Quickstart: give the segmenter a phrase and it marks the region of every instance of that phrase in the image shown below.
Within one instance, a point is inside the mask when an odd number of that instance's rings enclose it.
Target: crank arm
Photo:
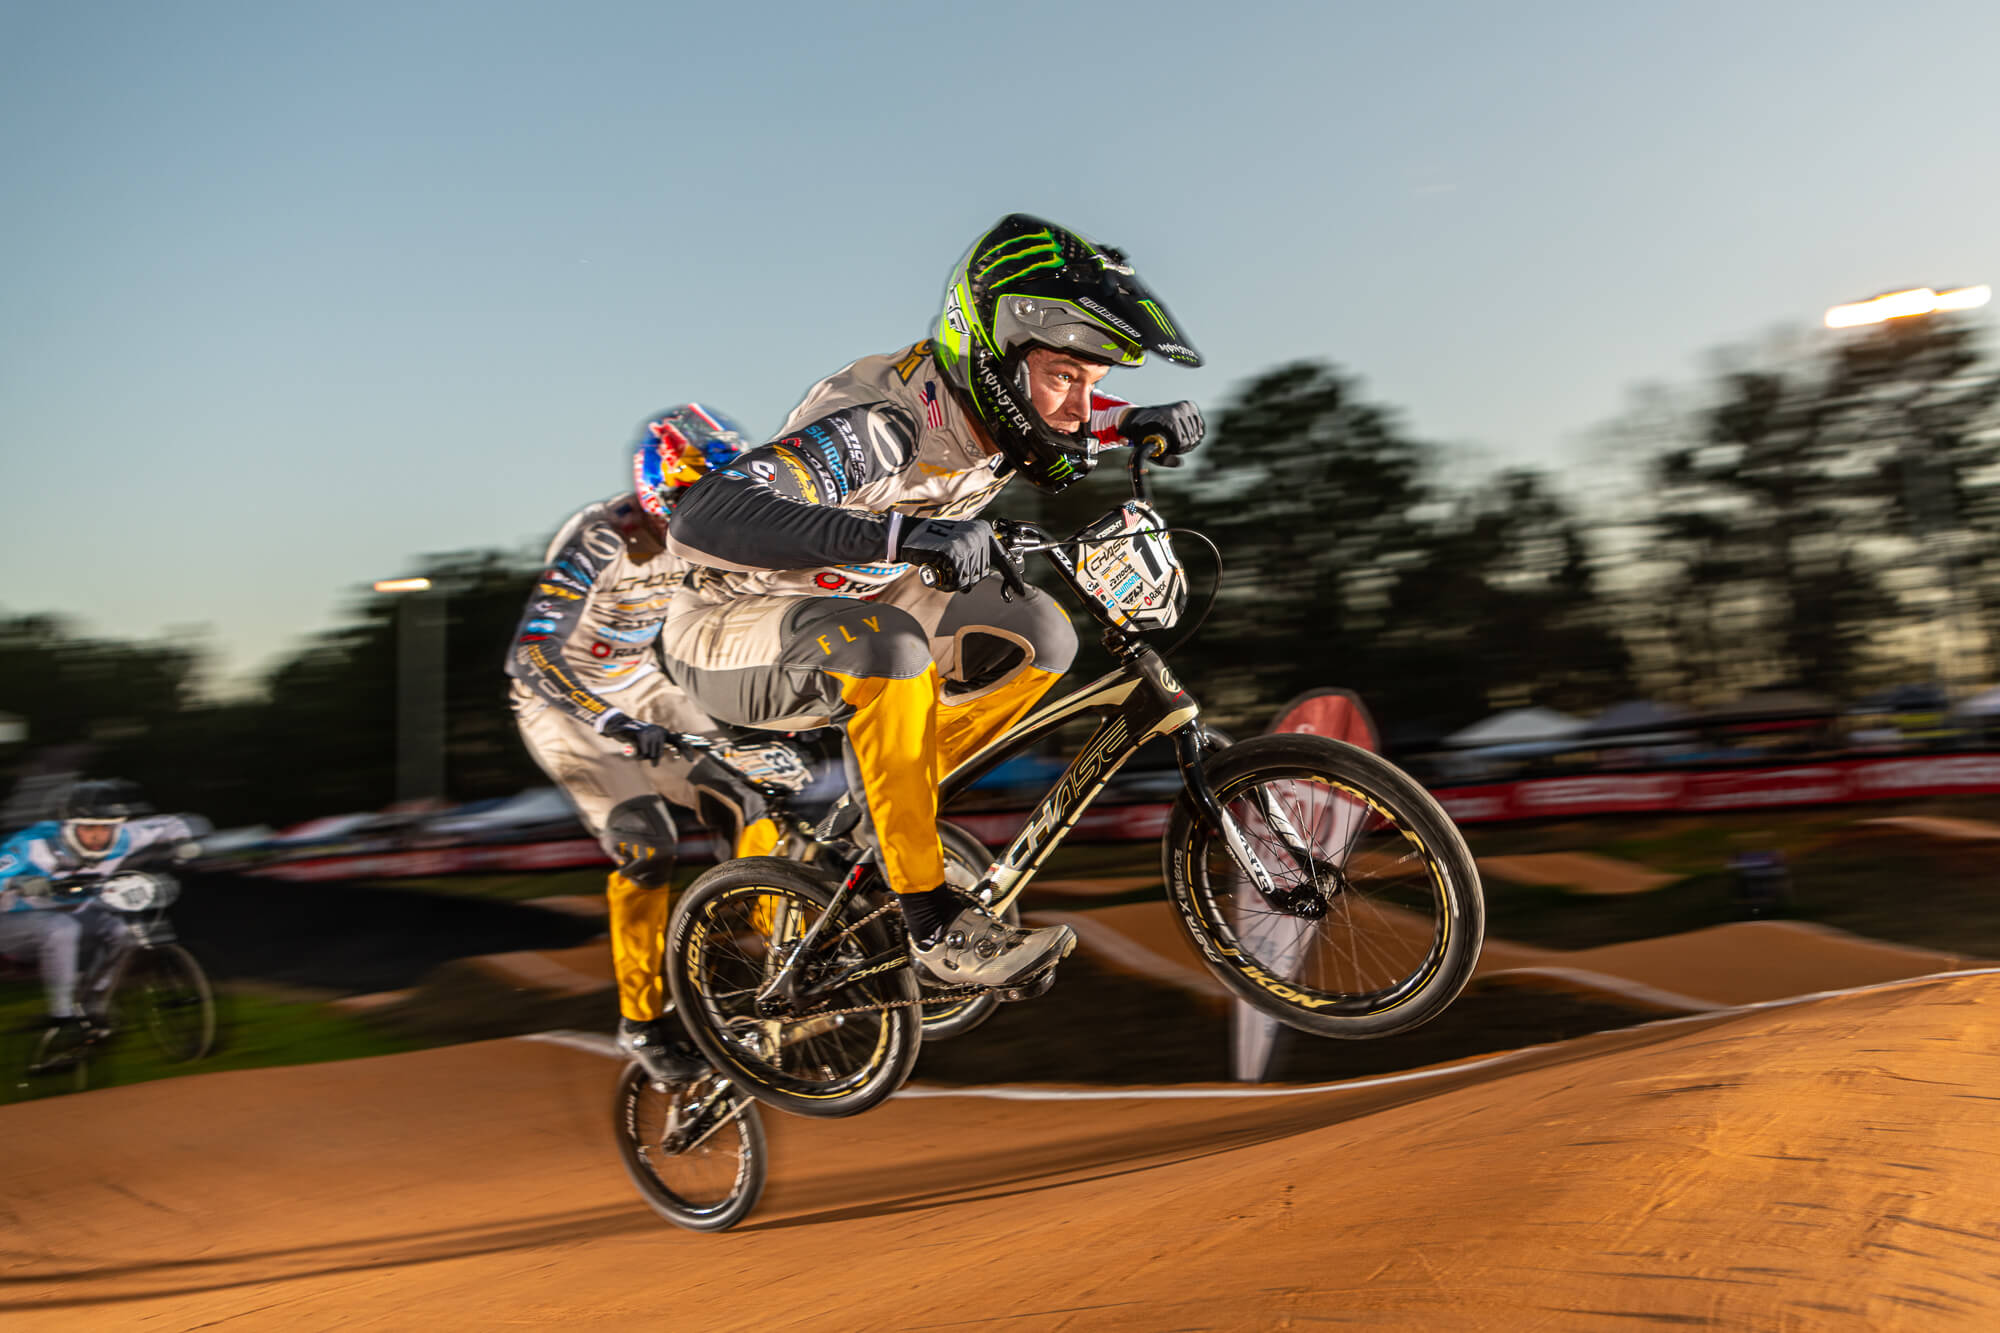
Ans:
[[[729,1098],[731,1085],[727,1079],[717,1079],[715,1088],[695,1106],[684,1111],[677,1109],[676,1120],[701,1124],[706,1118],[707,1122],[698,1136],[684,1143],[674,1144],[673,1140],[679,1131],[679,1125],[662,1137],[661,1147],[674,1155],[684,1154],[698,1147],[730,1123],[741,1117],[749,1099]],[[717,1102],[728,1098],[731,1104],[726,1111],[709,1119],[710,1113]]]

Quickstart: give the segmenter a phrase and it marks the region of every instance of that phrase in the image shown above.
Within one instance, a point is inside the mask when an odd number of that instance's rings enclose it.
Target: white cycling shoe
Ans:
[[[1073,950],[1077,938],[1068,925],[1033,928],[1013,927],[972,905],[964,908],[930,947],[920,947],[913,938],[910,945],[911,956],[926,974],[945,984],[1002,988],[1017,986],[1049,970]]]

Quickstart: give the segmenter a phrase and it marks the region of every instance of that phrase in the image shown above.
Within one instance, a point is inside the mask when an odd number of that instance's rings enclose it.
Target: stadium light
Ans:
[[[372,589],[383,594],[409,594],[397,609],[397,800],[402,804],[443,800],[445,789],[445,593],[424,576],[376,580]]]
[[[1824,321],[1827,328],[1847,328],[1885,322],[1892,319],[1949,311],[1968,310],[1986,305],[1991,300],[1991,287],[1985,283],[1973,286],[1939,292],[1929,288],[1920,288],[1882,294],[1865,301],[1838,305],[1826,310]]]

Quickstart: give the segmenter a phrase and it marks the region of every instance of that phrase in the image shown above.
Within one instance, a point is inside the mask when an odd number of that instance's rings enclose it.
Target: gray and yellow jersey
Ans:
[[[599,731],[621,711],[616,704],[621,694],[660,675],[653,644],[686,568],[679,559],[664,550],[645,559],[634,555],[624,534],[637,522],[636,505],[627,495],[589,506],[572,516],[550,544],[541,573],[508,652],[506,674]]]
[[[894,557],[903,523],[927,517],[964,518],[978,514],[1009,481],[934,361],[931,343],[925,340],[893,355],[865,357],[815,385],[789,417],[778,438],[745,454],[730,467],[712,473],[681,495],[669,535],[669,549],[692,565],[686,595],[700,605],[747,595],[873,597],[912,568]],[[1129,404],[1101,395],[1102,412],[1092,412],[1101,437]]]

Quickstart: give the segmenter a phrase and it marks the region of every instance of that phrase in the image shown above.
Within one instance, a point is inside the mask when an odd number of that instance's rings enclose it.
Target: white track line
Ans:
[[[962,1098],[1009,1101],[1089,1101],[1254,1099],[1307,1096],[1430,1081],[1520,1061],[1528,1057],[1561,1048],[1565,1043],[1556,1041],[1422,1070],[1323,1084],[1292,1087],[1080,1089],[1020,1087],[992,1088],[951,1088],[907,1087],[894,1094],[895,1099],[931,1099]],[[1711,1022],[1725,1017],[1961,977],[2000,975],[2000,966],[1950,971],[1714,1009],[1699,1013],[1655,1020],[1609,1031],[1627,1031]],[[546,1042],[622,1059],[609,1037],[572,1031],[554,1031],[521,1036],[517,1039]]]

